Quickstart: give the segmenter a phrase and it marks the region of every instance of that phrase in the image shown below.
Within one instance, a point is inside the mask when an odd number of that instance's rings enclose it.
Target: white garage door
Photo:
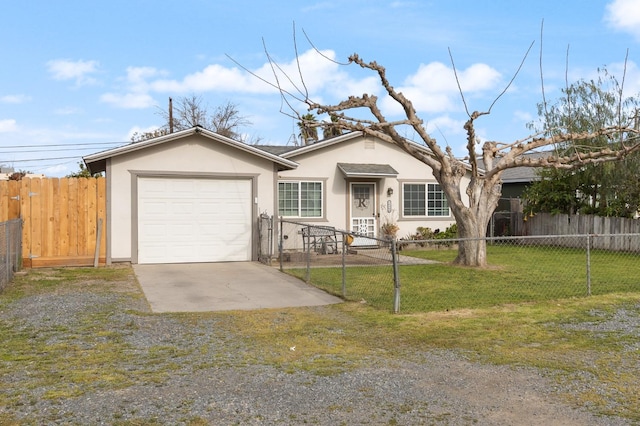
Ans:
[[[251,260],[252,215],[251,210],[251,180],[172,178],[161,178],[139,177],[138,182],[138,263],[177,263],[198,262],[243,261]]]

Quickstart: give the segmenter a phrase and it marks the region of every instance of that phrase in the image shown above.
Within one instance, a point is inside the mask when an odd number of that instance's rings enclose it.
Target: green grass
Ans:
[[[487,249],[489,264],[488,268],[473,268],[461,267],[450,264],[458,252],[454,249],[402,251],[403,255],[423,258],[443,263],[426,265],[400,265],[401,302],[400,307],[401,312],[408,313],[489,307],[504,304],[549,300],[583,296],[614,293],[640,291],[640,256],[634,254],[598,251],[591,251],[591,287],[587,282],[586,256],[584,250],[567,248],[489,245]],[[389,310],[393,309],[393,276],[391,266],[346,268],[346,300],[362,300],[379,309]],[[311,283],[333,294],[342,295],[342,268],[318,268],[311,271]],[[286,271],[304,279],[304,270]]]

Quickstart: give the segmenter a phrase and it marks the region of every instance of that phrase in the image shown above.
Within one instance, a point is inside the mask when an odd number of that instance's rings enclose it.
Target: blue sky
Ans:
[[[133,132],[150,130],[163,124],[158,108],[166,109],[169,97],[199,95],[210,109],[231,101],[253,125],[241,130],[267,144],[288,144],[297,133],[294,121],[282,112],[279,94],[237,66],[227,55],[253,72],[269,76],[263,41],[272,57],[295,77],[294,21],[298,32],[297,43],[303,74],[312,99],[334,103],[352,94],[381,93],[375,76],[351,66],[339,66],[316,55],[302,34],[303,28],[319,50],[343,63],[352,52],[386,66],[391,83],[411,99],[434,137],[463,156],[465,111],[454,79],[448,49],[451,49],[470,110],[486,110],[512,77],[531,42],[536,42],[514,84],[492,109],[492,114],[476,123],[480,138],[510,142],[530,134],[525,125],[536,117],[536,104],[541,101],[540,66],[540,31],[543,18],[542,58],[546,99],[556,99],[568,73],[569,82],[593,77],[598,67],[606,66],[621,79],[625,54],[629,50],[625,87],[629,95],[640,93],[640,0],[580,1],[408,1],[350,0],[265,2],[241,0],[223,2],[210,0],[156,1],[117,0],[57,2],[36,0],[25,2],[3,1],[0,39],[0,164],[57,177],[76,171],[82,156],[129,142]],[[396,117],[397,108],[385,101],[381,102],[389,119]]]

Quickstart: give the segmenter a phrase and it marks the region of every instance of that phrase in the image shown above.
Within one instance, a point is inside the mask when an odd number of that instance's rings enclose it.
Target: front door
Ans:
[[[375,183],[351,183],[351,230],[355,233],[372,237],[376,237],[377,222],[376,217],[376,187]],[[351,245],[354,246],[367,246],[376,245],[377,241],[362,237],[356,237]]]

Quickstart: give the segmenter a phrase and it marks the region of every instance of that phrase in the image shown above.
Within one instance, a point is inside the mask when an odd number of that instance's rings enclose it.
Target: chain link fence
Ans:
[[[348,300],[370,303],[376,306],[394,307],[394,300],[399,300],[399,292],[397,264],[394,260],[397,254],[392,240],[378,238],[368,235],[326,226],[320,226],[284,220],[279,220],[278,258],[280,269],[330,293]]]
[[[0,223],[0,291],[4,290],[13,277],[14,273],[20,269],[22,260],[21,258],[22,238],[22,219],[15,219],[9,221]]]
[[[476,241],[486,245],[488,267],[474,268],[458,266],[454,263],[460,242],[473,240],[450,239],[424,240],[393,240],[377,238],[331,227],[279,220],[277,259],[281,270],[296,276],[317,287],[348,300],[363,302],[380,309],[406,313],[480,308],[498,305],[570,298],[616,293],[640,292],[640,234],[588,235],[484,238]]]

